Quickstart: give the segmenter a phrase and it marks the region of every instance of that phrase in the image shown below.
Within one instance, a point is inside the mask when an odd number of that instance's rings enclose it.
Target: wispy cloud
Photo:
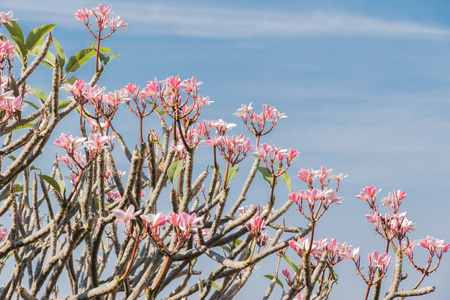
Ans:
[[[142,35],[150,35],[165,34],[194,37],[225,39],[270,36],[290,37],[324,35],[389,36],[428,39],[450,38],[450,30],[446,28],[439,28],[410,21],[399,21],[385,20],[342,12],[330,11],[287,12],[283,11],[253,9],[238,9],[234,7],[224,7],[213,6],[209,7],[181,4],[177,5],[161,4],[133,4],[121,2],[113,3],[113,10],[120,14],[130,25],[130,32]],[[13,9],[23,12],[29,11],[34,13],[26,18],[55,19],[55,21],[75,24],[70,19],[80,4],[73,3],[49,1],[29,2],[17,1],[6,5],[5,9]],[[82,4],[88,6],[88,2]]]

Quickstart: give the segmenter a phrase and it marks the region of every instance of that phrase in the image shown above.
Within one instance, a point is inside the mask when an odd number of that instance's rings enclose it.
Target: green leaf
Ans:
[[[103,58],[106,54],[111,53],[112,53],[112,50],[109,48],[104,47],[100,47],[99,54],[99,56],[103,56]],[[92,49],[96,51],[97,50],[97,46],[94,42],[90,41],[87,42],[91,45]]]
[[[118,53],[117,54],[111,55],[106,57],[102,60],[105,66],[111,61],[115,58],[119,56],[120,55],[122,54]]]
[[[70,57],[69,61],[66,66],[66,72],[69,73],[74,72],[77,70],[89,60],[89,58],[90,58],[96,54],[94,49],[90,48],[80,50],[75,56]]]
[[[16,194],[21,192],[23,188],[22,184],[13,184],[13,193]],[[10,191],[8,191],[1,200],[3,200],[9,197],[10,193]]]
[[[334,272],[333,271],[333,276],[336,281],[338,280],[338,274]]]
[[[168,177],[172,184],[173,184],[180,174],[184,166],[183,164],[183,160],[179,160],[174,162],[168,167],[167,173]]]
[[[264,180],[267,182],[272,189],[272,185],[273,177],[269,172],[267,169],[268,168],[258,166],[257,169],[262,175]],[[276,186],[276,182],[275,180],[275,184]]]
[[[30,171],[36,170],[37,171],[41,171],[41,169],[36,167],[32,165],[30,168]]]
[[[11,36],[14,36],[23,43],[25,43],[24,35],[22,30],[21,28],[16,21],[11,21],[12,25],[12,26],[7,23],[4,23],[4,25],[8,31]]]
[[[227,246],[221,246],[224,251],[228,253],[232,252],[231,251],[231,249]]]
[[[192,267],[194,267],[195,263],[196,265],[197,259],[194,259],[190,261],[191,268]]]
[[[17,46],[18,47],[14,50],[18,53],[19,58],[23,64],[23,58],[27,56],[28,51],[25,44],[20,39],[13,35],[11,35],[11,39],[14,41]]]
[[[72,85],[77,81],[78,81],[77,77],[75,76],[71,76],[71,77],[63,82],[63,84],[68,83]]]
[[[68,106],[68,105],[72,103],[72,100],[63,100],[59,101],[58,105],[58,109],[60,110],[63,109]]]
[[[164,110],[163,110],[158,107],[157,106],[154,110],[160,117],[164,116],[165,113]],[[152,107],[153,110],[154,106],[153,102],[146,100],[149,106]]]
[[[290,266],[295,272],[296,273],[298,273],[299,269],[297,265],[295,265],[289,257],[283,254],[281,254],[281,256]]]
[[[39,174],[40,177],[52,186],[52,187],[56,189],[61,196],[61,188],[57,181],[53,178],[49,176],[41,174]]]
[[[111,61],[115,58],[120,55],[120,53],[108,56],[106,55],[112,53],[112,51],[110,48],[100,47],[99,52],[99,58],[100,60],[105,66]],[[97,51],[97,45],[94,43],[90,41],[88,41],[94,51]]]
[[[42,90],[34,88],[35,89],[31,89],[32,93],[39,101],[43,106],[48,97]]]
[[[239,166],[237,165],[233,167],[231,167],[228,171],[228,172],[226,180],[226,185],[228,186],[232,179],[237,175],[239,170]]]
[[[215,282],[212,282],[212,285],[215,290],[217,290],[218,286]]]
[[[56,53],[58,57],[59,64],[61,69],[64,67],[66,60],[67,59],[63,50],[58,41],[54,38],[53,41],[56,51]]]
[[[87,119],[91,119],[93,118],[86,113],[87,112],[86,109],[83,108],[83,110],[82,114],[83,118]],[[78,114],[79,116],[80,112],[80,106],[77,106],[75,109],[75,110]]]
[[[22,129],[27,128],[33,127],[37,122],[37,120],[33,120],[25,124],[15,127],[13,130],[14,131]]]
[[[28,101],[24,100],[26,101],[22,101],[26,103],[37,110],[40,108],[32,102]]]
[[[61,192],[62,197],[65,199],[66,190],[66,186],[64,180],[60,180],[58,179],[59,186],[60,186],[62,191]]]
[[[282,283],[280,279],[278,278],[276,278],[276,282],[283,288],[284,288]],[[264,275],[264,277],[269,278],[267,279],[273,280],[274,276],[272,275]]]
[[[44,62],[43,60],[42,64],[50,68],[51,69],[53,69],[55,64],[56,58],[56,56],[52,53],[49,50],[44,58]],[[36,47],[28,53],[31,55],[35,55],[37,56],[40,52],[42,48],[41,44],[40,46],[36,46]]]
[[[20,60],[23,62],[23,58],[26,56],[28,51],[26,46],[23,32],[21,28],[16,21],[11,21],[12,26],[7,23],[4,23],[4,25],[8,31],[12,40],[16,43],[17,46],[16,51],[19,55]]]
[[[292,194],[292,186],[290,177],[288,173],[286,172],[285,172],[280,176],[281,178],[286,184],[288,188],[290,193]]]
[[[282,178],[282,179],[286,184],[291,194],[292,192],[292,187],[290,177],[285,171],[280,177]],[[279,170],[280,168],[280,167],[278,163],[276,161],[275,164],[278,168]]]
[[[29,51],[32,51],[35,47],[43,44],[44,42],[44,36],[52,30],[56,25],[57,24],[46,24],[48,25],[43,25],[36,28],[31,31],[28,36],[26,42],[26,46]]]

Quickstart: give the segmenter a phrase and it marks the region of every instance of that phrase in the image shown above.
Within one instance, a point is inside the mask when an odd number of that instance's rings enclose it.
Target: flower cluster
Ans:
[[[245,138],[243,134],[239,135],[240,136],[234,135],[232,136],[224,135],[217,137],[213,135],[212,139],[205,141],[206,145],[217,147],[219,151],[223,158],[233,166],[237,164],[243,160],[247,156],[245,155],[255,147],[251,145],[249,138]]]
[[[238,109],[234,116],[242,118],[247,129],[251,132],[257,137],[268,134],[274,128],[277,123],[279,119],[285,118],[287,117],[284,113],[280,113],[276,108],[269,105],[263,104],[263,110],[259,115],[255,113],[253,108],[250,102],[249,106],[242,104],[240,109]]]
[[[7,122],[10,118],[14,116],[16,112],[24,110],[22,109],[27,106],[27,103],[24,103],[21,96],[16,97],[13,95],[13,91],[5,91],[3,86],[0,86],[0,112],[3,115],[0,124]]]
[[[270,145],[264,143],[255,148],[255,152],[253,154],[254,157],[262,160],[268,171],[272,176],[277,177],[281,176],[289,167],[294,159],[301,154],[297,150],[289,149],[284,149],[280,148]]]
[[[297,205],[299,211],[304,217],[310,221],[315,222],[320,219],[327,209],[333,204],[341,205],[344,198],[338,196],[339,185],[341,180],[346,177],[342,173],[338,175],[331,174],[332,169],[327,169],[322,166],[320,170],[307,169],[302,169],[298,173],[298,178],[307,184],[308,188],[309,189],[289,194],[289,199]],[[336,181],[336,189],[330,188],[330,184],[331,180]],[[316,179],[319,179],[320,188],[313,187]],[[306,211],[306,206],[309,211]]]
[[[81,7],[75,15],[76,19],[83,21],[86,26],[89,30],[94,36],[95,39],[96,36],[91,30],[89,25],[90,21],[90,17],[93,16],[100,30],[110,27],[110,35],[116,31],[117,29],[121,28],[125,31],[128,24],[123,21],[120,16],[112,17],[113,12],[111,12],[111,6],[106,7],[102,4],[98,4],[100,5],[91,9],[87,9],[86,7]]]
[[[78,181],[82,170],[84,170],[87,164],[93,161],[103,147],[105,147],[107,142],[111,142],[116,137],[112,136],[102,135],[98,133],[90,134],[88,138],[73,137],[70,132],[66,134],[62,133],[59,138],[55,140],[54,145],[61,148],[65,149],[68,155],[62,156],[63,155],[58,156],[58,161],[64,162],[71,172],[71,176],[69,178],[74,185]],[[78,150],[82,145],[86,148],[88,155],[88,159]]]

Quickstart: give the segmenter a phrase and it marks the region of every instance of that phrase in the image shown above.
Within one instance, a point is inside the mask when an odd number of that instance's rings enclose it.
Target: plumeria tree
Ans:
[[[346,176],[333,174],[331,169],[299,169],[297,176],[305,189],[293,191],[290,175],[299,151],[267,144],[266,137],[286,115],[270,105],[263,105],[260,112],[250,104],[241,106],[234,115],[244,123],[249,135],[228,133],[236,125],[222,120],[200,120],[201,111],[214,102],[199,93],[201,83],[194,77],[183,80],[176,76],[148,81],[143,87],[131,82],[119,90],[111,91],[97,85],[106,66],[117,56],[108,48],[101,47],[100,43],[128,25],[108,7],[101,4],[93,8],[81,8],[75,15],[92,35],[94,42],[69,58],[51,32],[55,25],[45,25],[35,28],[26,38],[12,12],[0,12],[0,134],[3,144],[0,150],[0,216],[7,221],[0,226],[1,299],[139,299],[185,299],[193,294],[200,299],[233,299],[245,285],[257,266],[271,256],[279,259],[272,274],[267,275],[264,299],[268,299],[278,292],[281,299],[327,299],[338,279],[335,266],[345,260],[354,265],[366,288],[365,300],[372,293],[372,299],[400,299],[432,293],[435,287],[421,287],[423,279],[436,271],[444,254],[450,247],[444,241],[428,236],[424,240],[412,241],[408,237],[417,227],[399,210],[407,194],[397,189],[379,202],[390,211],[382,214],[377,204],[378,189],[374,186],[364,188],[356,198],[368,204],[370,212],[366,217],[386,246],[368,254],[368,261],[361,260],[358,248],[353,248],[344,242],[317,236],[317,229],[324,214],[342,203],[339,191],[341,182]],[[120,109],[129,109],[139,122],[133,151],[125,142],[115,118]],[[268,184],[270,193],[263,205],[254,206],[249,190],[256,176],[261,176]],[[45,67],[52,69],[47,93],[26,84],[37,69]],[[48,173],[33,165],[38,157],[55,155],[43,150],[49,142],[60,149]],[[211,166],[199,173],[194,160],[196,150],[203,142],[211,154]],[[411,285],[404,282],[403,264],[409,262],[420,274],[420,279]],[[96,60],[92,79],[76,78],[77,70],[90,59]],[[244,159],[254,161],[240,187],[234,180]],[[308,226],[300,227],[298,221],[286,223],[282,218],[288,211],[296,210]],[[121,150],[129,160],[129,170],[117,170],[115,156]],[[283,181],[291,191],[286,199],[275,199],[275,188]],[[70,114],[77,120],[70,132],[57,125]],[[145,132],[144,118],[154,118],[161,126]],[[420,247],[429,258],[425,265],[415,260],[414,253]],[[386,292],[382,293],[382,283],[390,275],[391,280]],[[164,202],[170,202],[170,213],[160,212]]]

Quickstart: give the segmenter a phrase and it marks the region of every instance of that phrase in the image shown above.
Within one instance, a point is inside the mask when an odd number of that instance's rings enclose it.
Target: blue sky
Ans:
[[[108,66],[100,84],[110,91],[121,88],[129,82],[141,85],[155,77],[162,79],[175,74],[183,78],[195,76],[203,82],[201,93],[216,102],[202,114],[205,119],[222,119],[240,124],[234,133],[239,133],[245,129],[232,115],[241,103],[252,103],[255,108],[269,103],[288,115],[264,142],[299,150],[302,154],[290,171],[296,190],[305,187],[294,177],[300,168],[318,168],[322,165],[349,175],[342,184],[341,195],[346,198],[343,205],[332,210],[319,228],[322,237],[335,238],[360,247],[363,254],[383,249],[383,241],[376,236],[364,217],[369,208],[354,198],[364,186],[374,184],[381,189],[384,196],[395,187],[409,193],[402,207],[420,230],[411,236],[415,240],[431,235],[450,242],[448,214],[450,210],[448,187],[450,183],[449,167],[450,97],[450,20],[448,16],[450,1],[422,1],[232,1],[112,1],[103,2],[130,24],[127,31],[120,31],[102,45],[122,54]],[[42,24],[60,24],[53,32],[69,56],[88,45],[86,40],[92,40],[80,21],[72,16],[81,6],[94,7],[99,3],[91,1],[46,1],[12,1],[2,4],[2,10],[12,10],[26,32]],[[352,263],[344,262],[340,267],[342,274],[332,299],[345,299],[349,287],[362,294],[364,290],[363,282],[356,277]],[[445,299],[450,292],[447,275],[450,271],[450,257],[444,257],[441,268],[424,283],[437,286],[436,292],[423,299]],[[135,124],[128,122],[124,108],[116,126],[119,131],[128,132]],[[79,78],[88,80],[93,68],[92,61],[77,74]],[[256,189],[249,203],[264,203],[265,194]],[[272,270],[263,268],[250,284],[267,283],[262,276]],[[305,222],[293,212],[289,222],[302,226]],[[45,79],[35,79],[35,86],[45,90]],[[287,198],[287,191],[280,186],[277,198]],[[416,283],[410,280],[403,285],[405,289]],[[265,186],[261,179],[257,184]]]

